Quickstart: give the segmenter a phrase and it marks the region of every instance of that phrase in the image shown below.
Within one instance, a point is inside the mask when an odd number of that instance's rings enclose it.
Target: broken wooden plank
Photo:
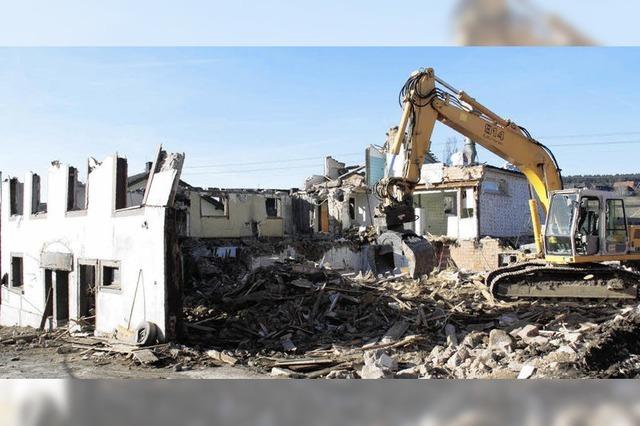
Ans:
[[[308,358],[306,359],[301,359],[285,360],[277,361],[273,366],[287,366],[291,367],[304,366],[309,366],[330,364],[334,364],[339,361],[331,359]]]
[[[348,361],[334,366],[319,370],[306,374],[306,378],[313,379],[321,377],[334,371],[342,369],[350,368],[354,365],[352,361]]]
[[[39,334],[26,334],[24,335],[19,335],[0,341],[0,343],[4,344],[8,344],[15,343],[19,341],[30,341],[35,339],[39,337],[41,335]]]
[[[81,344],[71,344],[71,348],[82,349],[90,349],[95,351],[108,352],[112,352],[126,354],[131,354],[133,351],[130,349],[125,349],[111,346],[105,347],[94,346]]]
[[[389,343],[394,342],[401,338],[407,330],[409,326],[407,322],[403,320],[399,320],[394,323],[388,330],[381,339],[381,343]]]
[[[53,289],[53,287],[50,288],[49,288],[45,302],[45,308],[42,315],[39,328],[44,329],[46,322],[47,318],[50,316],[49,311],[49,307],[51,303],[51,311],[53,307],[53,302],[51,298]]]
[[[388,348],[392,348],[401,347],[409,344],[414,343],[424,338],[417,335],[410,335],[399,341],[390,343],[372,344],[366,345],[358,350],[370,350]]]

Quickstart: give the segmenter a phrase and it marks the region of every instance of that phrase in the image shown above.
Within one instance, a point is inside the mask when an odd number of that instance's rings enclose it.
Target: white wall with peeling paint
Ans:
[[[120,261],[121,286],[120,290],[98,287],[96,297],[96,331],[101,334],[110,334],[120,325],[134,327],[143,321],[150,321],[158,326],[162,338],[166,335],[169,321],[166,314],[165,245],[166,207],[161,205],[137,207],[115,211],[116,156],[106,158],[90,172],[88,178],[88,205],[86,210],[67,212],[67,185],[69,166],[56,163],[50,167],[48,175],[48,212],[35,215],[9,216],[9,181],[2,182],[2,204],[1,275],[7,274],[10,282],[12,253],[23,254],[24,283],[21,289],[14,289],[9,283],[1,286],[0,324],[39,327],[45,307],[45,271],[40,264],[41,254],[45,252],[68,253],[73,257],[73,269],[69,274],[69,318],[77,320],[79,313],[79,285],[78,260]],[[34,176],[30,173],[25,176],[24,212],[31,212],[31,181]],[[158,179],[151,184],[155,194],[167,194],[168,179]],[[181,161],[172,176],[179,180]]]

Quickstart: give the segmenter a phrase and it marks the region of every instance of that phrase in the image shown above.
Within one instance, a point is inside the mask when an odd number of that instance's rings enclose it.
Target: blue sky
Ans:
[[[0,159],[2,173],[21,176],[28,170],[43,173],[54,158],[83,168],[89,155],[99,159],[116,151],[129,158],[131,173],[141,169],[158,144],[188,154],[183,177],[194,185],[228,187],[293,187],[302,185],[305,176],[322,171],[322,156],[332,154],[351,163],[363,162],[363,149],[369,144],[383,144],[386,130],[399,122],[398,92],[412,70],[431,65],[437,74],[506,118],[511,118],[549,146],[556,154],[565,174],[639,172],[636,154],[640,145],[640,88],[634,81],[640,73],[640,48],[417,48],[72,48],[62,49],[26,48],[0,49],[0,143],[5,149]],[[441,156],[445,140],[456,133],[439,124],[433,137],[435,155]],[[504,162],[480,149],[480,160],[500,165]]]
[[[0,18],[0,45],[65,45],[101,46],[142,45],[310,45],[426,45],[452,44],[452,17],[457,1],[407,0],[400,3],[392,3],[382,0],[326,0],[313,2],[296,0],[183,0],[179,2],[167,0],[55,0],[22,0],[3,2]],[[636,1],[616,0],[530,0],[537,9],[556,13],[600,43],[610,45],[636,45],[640,39],[637,18],[640,7]]]

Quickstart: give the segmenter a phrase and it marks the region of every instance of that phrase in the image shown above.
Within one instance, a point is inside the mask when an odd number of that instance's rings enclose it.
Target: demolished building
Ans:
[[[476,272],[488,271],[515,260],[514,248],[533,242],[533,233],[528,204],[531,194],[527,177],[509,164],[504,168],[478,163],[475,143],[467,138],[463,150],[454,152],[449,165],[439,161],[432,155],[427,155],[421,168],[420,179],[413,193],[413,204],[417,221],[405,224],[405,228],[432,241],[436,247],[436,266],[443,267],[450,263],[461,269]],[[404,169],[403,161],[395,161],[384,147],[380,152],[385,153],[384,162],[368,157],[368,169],[372,169],[372,175],[381,176],[386,171],[394,176],[402,176]],[[386,146],[390,144],[397,132],[397,127],[388,131]],[[402,159],[405,155],[402,147],[398,157]]]
[[[344,231],[354,227],[369,226],[373,225],[373,212],[379,202],[368,185],[364,171],[365,166],[349,166],[328,156],[325,160],[325,175],[315,175],[306,179],[304,191],[297,192],[294,196],[298,201],[295,205],[295,214],[298,218],[296,228],[301,233],[322,233],[332,236],[342,235]]]
[[[291,190],[271,189],[221,188],[207,188],[195,187],[180,179],[176,196],[176,206],[180,216],[179,231],[180,237],[208,238],[281,238],[292,234],[291,201]],[[152,164],[147,162],[145,171],[128,177],[128,200],[141,200],[148,180],[149,172]]]
[[[484,237],[511,238],[532,236],[532,232],[528,207],[529,193],[529,185],[525,176],[517,171],[488,165],[458,166],[446,166],[440,163],[423,166],[422,179],[414,193],[414,203],[418,220],[414,225],[414,231],[421,235],[445,236],[457,239],[478,239]]]
[[[473,271],[481,271],[492,270],[513,260],[513,248],[531,242],[533,233],[528,203],[530,196],[529,185],[525,176],[519,171],[487,165],[447,166],[441,163],[423,165],[422,178],[414,193],[414,204],[418,220],[412,224],[414,232],[427,238],[444,241],[442,258],[453,262],[458,268]]]
[[[139,198],[130,197],[127,182],[127,160],[115,154],[100,162],[89,159],[86,184],[79,182],[77,168],[54,161],[48,171],[46,204],[41,201],[40,176],[27,172],[23,183],[16,178],[7,178],[2,182],[1,245],[2,285],[1,289],[0,324],[5,326],[60,327],[69,325],[72,329],[87,324],[99,334],[111,334],[119,326],[131,328],[145,322],[155,325],[160,340],[173,338],[176,334],[176,323],[180,316],[181,304],[181,274],[173,205],[185,154],[170,154],[160,148],[149,169],[150,173]]]
[[[291,199],[290,190],[266,189],[207,189],[185,186],[180,189],[186,201],[185,206],[187,213],[187,223],[185,236],[201,238],[245,238],[249,237],[282,238],[293,233]]]

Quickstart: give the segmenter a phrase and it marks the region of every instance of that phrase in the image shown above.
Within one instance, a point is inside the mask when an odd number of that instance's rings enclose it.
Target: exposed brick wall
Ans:
[[[466,240],[449,243],[435,243],[437,263],[443,268],[451,264],[461,270],[476,272],[481,272],[493,270],[499,266],[499,254],[509,250],[504,247],[498,239],[484,238],[478,242],[471,240]]]
[[[496,193],[488,191],[481,185],[479,200],[480,222],[480,236],[511,237],[532,235],[531,221],[528,204],[529,194],[529,185],[525,176],[487,168],[483,181],[496,181],[504,180],[506,184],[506,193]]]

